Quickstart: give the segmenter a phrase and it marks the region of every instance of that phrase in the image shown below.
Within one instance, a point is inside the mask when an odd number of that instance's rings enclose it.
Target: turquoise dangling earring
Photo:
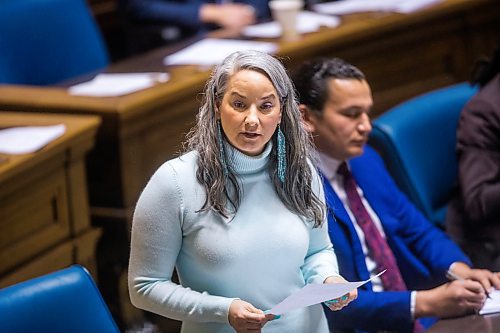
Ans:
[[[221,125],[220,120],[217,120],[218,139],[219,147],[219,156],[223,171],[224,176],[226,176],[228,175],[228,171],[226,162],[225,158],[224,149],[223,139]]]
[[[286,154],[285,137],[283,133],[280,128],[280,125],[278,125],[277,140],[277,149],[278,161],[277,165],[278,169],[278,176],[279,180],[283,183],[285,182],[286,170]]]

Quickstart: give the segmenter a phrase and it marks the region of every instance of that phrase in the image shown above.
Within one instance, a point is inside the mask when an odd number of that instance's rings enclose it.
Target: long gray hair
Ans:
[[[239,206],[241,194],[237,178],[229,165],[225,176],[218,137],[216,110],[221,103],[227,88],[227,84],[232,75],[241,70],[252,70],[262,73],[271,81],[279,96],[282,114],[280,126],[286,139],[286,180],[282,183],[279,179],[277,173],[277,131],[272,135],[273,146],[270,154],[269,173],[278,196],[289,210],[314,222],[314,227],[320,226],[323,221],[325,209],[324,204],[312,191],[312,176],[311,167],[308,162],[314,149],[309,135],[302,124],[293,85],[283,65],[271,55],[256,51],[242,51],[231,54],[218,66],[214,69],[211,76],[206,85],[201,106],[198,113],[195,127],[189,132],[185,146],[186,151],[194,150],[198,152],[198,168],[196,174],[197,179],[205,189],[207,197],[203,206],[199,211],[213,210],[225,217],[229,216],[228,202],[232,207],[231,211],[236,212]]]

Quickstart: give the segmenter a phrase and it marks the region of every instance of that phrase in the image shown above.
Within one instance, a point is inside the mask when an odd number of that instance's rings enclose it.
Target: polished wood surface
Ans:
[[[192,66],[165,67],[161,62],[164,56],[178,49],[183,45],[158,50],[109,66],[108,72],[168,71],[172,77],[170,81],[136,93],[118,97],[101,98],[74,96],[69,95],[63,87],[0,86],[0,108],[10,110],[100,115],[103,122],[98,134],[97,145],[88,158],[89,187],[93,216],[102,219],[129,219],[138,195],[153,172],[164,161],[175,156],[185,135],[192,125],[200,102],[200,94],[210,73],[209,69]],[[445,0],[432,7],[407,15],[391,13],[366,13],[342,17],[342,24],[335,29],[323,28],[317,32],[304,35],[300,40],[293,42],[270,40],[279,44],[278,54],[290,70],[304,60],[317,55],[340,56],[360,67],[367,75],[372,86],[375,101],[374,116],[409,97],[442,86],[466,80],[474,59],[482,54],[489,54],[497,33],[500,14],[500,2],[492,0]]]
[[[62,268],[72,263],[79,263],[85,265],[95,274],[95,245],[101,231],[91,227],[84,164],[86,153],[93,147],[95,136],[100,119],[94,116],[80,116],[0,112],[0,128],[31,125],[41,125],[66,124],[66,133],[35,153],[16,155],[0,154],[0,288],[8,285]]]
[[[494,314],[485,316],[473,315],[459,318],[440,320],[427,331],[429,333],[496,333],[500,332],[500,314]]]

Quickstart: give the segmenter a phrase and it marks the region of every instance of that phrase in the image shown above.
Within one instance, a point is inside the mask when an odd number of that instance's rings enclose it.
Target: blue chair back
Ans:
[[[369,142],[381,155],[384,160],[389,171],[400,188],[409,198],[424,214],[429,220],[440,226],[444,226],[447,206],[457,182],[457,164],[455,152],[457,125],[460,113],[464,105],[478,90],[467,83],[463,83],[432,91],[409,100],[389,110],[373,121],[373,128]]]
[[[2,0],[0,6],[0,83],[36,85],[48,85],[101,69],[107,65],[109,61],[106,47],[101,34],[88,8],[85,0]]]
[[[16,284],[0,290],[0,331],[12,333],[25,333],[29,332],[48,333],[119,333],[119,330],[89,273],[81,266],[75,265],[68,268]]]

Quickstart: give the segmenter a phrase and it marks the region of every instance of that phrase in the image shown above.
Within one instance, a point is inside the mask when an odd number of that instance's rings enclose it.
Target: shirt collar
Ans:
[[[319,168],[325,177],[329,180],[331,180],[335,178],[337,174],[337,170],[343,161],[333,158],[321,152],[318,152],[319,158]]]

